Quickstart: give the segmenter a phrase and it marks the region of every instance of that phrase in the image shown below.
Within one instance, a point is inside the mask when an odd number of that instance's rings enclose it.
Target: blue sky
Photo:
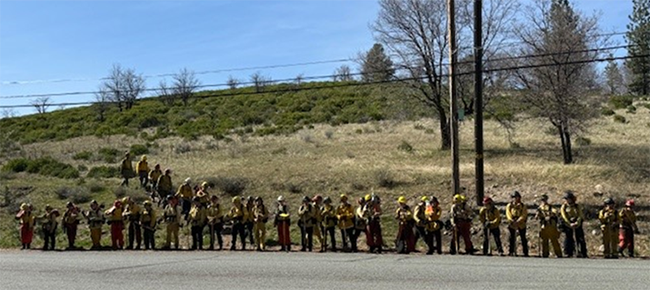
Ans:
[[[107,75],[112,65],[117,63],[148,76],[177,72],[184,67],[198,72],[225,69],[265,66],[351,58],[371,47],[374,41],[368,26],[377,17],[378,3],[374,0],[333,0],[197,1],[13,1],[0,0],[0,101],[0,105],[28,104],[31,99],[6,99],[1,96],[54,93],[96,90],[102,77]],[[223,84],[230,74],[244,81],[257,70],[274,79],[292,78],[299,74],[310,76],[331,74],[339,65],[346,64],[355,67],[353,62],[334,62],[321,64],[269,69],[245,70],[197,75],[203,84]],[[573,0],[577,8],[588,13],[595,11],[602,13],[601,26],[604,31],[624,31],[632,5],[630,0]],[[90,101],[93,96],[51,96],[52,103]],[[155,87],[162,78],[154,77],[146,79],[148,87]],[[19,113],[32,113],[34,109],[15,109]],[[16,81],[21,84],[9,84]]]

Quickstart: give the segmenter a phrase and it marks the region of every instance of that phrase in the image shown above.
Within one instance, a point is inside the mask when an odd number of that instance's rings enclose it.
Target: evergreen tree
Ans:
[[[371,49],[362,57],[361,72],[363,82],[381,82],[390,80],[393,76],[395,72],[391,59],[385,54],[383,46],[376,42]]]
[[[630,22],[627,26],[628,31],[626,35],[628,42],[628,55],[630,58],[626,61],[626,65],[631,73],[631,77],[629,87],[629,91],[636,94],[647,95],[650,93],[650,0],[633,0],[633,13],[629,16]]]
[[[606,78],[607,92],[612,95],[617,95],[622,94],[625,86],[624,82],[624,78],[617,61],[613,60],[609,60],[607,65],[604,70],[605,78]],[[612,57],[612,55],[609,56]]]

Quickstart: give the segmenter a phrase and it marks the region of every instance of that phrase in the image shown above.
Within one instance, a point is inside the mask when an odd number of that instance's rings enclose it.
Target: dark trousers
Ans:
[[[300,228],[301,234],[301,247],[302,245],[301,251],[306,251],[304,250],[312,251],[313,243],[313,227],[305,227],[301,226]]]
[[[145,249],[155,249],[154,231],[152,229],[144,228],[143,235],[144,239],[144,243]]]
[[[251,220],[251,222],[246,222],[245,225],[246,230],[246,234],[249,238],[250,244],[252,245],[256,244],[255,243],[253,235],[253,230],[254,224]]]
[[[371,252],[377,251],[375,252],[381,253],[383,245],[383,241],[381,225],[378,220],[373,219],[368,223],[367,230],[368,239],[367,237],[367,243],[370,248]]]
[[[223,227],[222,223],[216,223],[218,224],[211,225],[209,226],[210,238],[210,249],[214,249],[215,235],[219,246],[219,250],[223,249],[222,231]]]
[[[142,187],[146,187],[148,183],[148,173],[144,171],[140,171],[142,172],[139,172],[139,181]]]
[[[460,242],[459,241],[461,237],[464,242],[466,254],[471,254],[474,250],[473,245],[471,239],[471,222],[464,220],[462,220],[457,222],[457,223],[452,236],[450,248],[450,253],[455,254],[459,251],[459,247]]]
[[[192,241],[192,250],[196,250],[197,249],[202,250],[203,248],[203,226],[192,225],[191,229]]]
[[[562,230],[565,234],[564,247],[564,251],[567,257],[571,257],[574,255],[576,247],[576,241],[580,249],[579,250],[578,257],[587,257],[587,252],[585,239],[584,232],[582,227],[572,228],[568,226],[563,226]],[[575,239],[573,238],[575,234]]]
[[[74,246],[77,233],[77,224],[75,223],[73,224],[69,224],[65,225],[68,242],[69,243],[68,247],[72,249]]]
[[[184,219],[187,220],[191,206],[191,200],[183,198],[181,200],[181,206],[182,208],[180,213],[184,215]]]
[[[358,244],[358,240],[362,233],[365,235],[367,241],[367,232],[365,226],[363,229],[357,228],[355,228],[354,233],[354,238],[353,236],[354,242],[357,246]]]
[[[56,236],[55,231],[50,232],[46,231],[45,230],[43,234],[44,236],[44,245],[43,250],[54,250],[55,248]]]
[[[488,255],[489,248],[491,247],[489,242],[490,236],[491,235],[494,240],[495,244],[496,244],[498,253],[501,254],[503,253],[503,249],[501,241],[501,233],[500,228],[489,229],[488,227],[485,227],[483,231],[483,238],[484,236],[483,244],[483,253],[484,255]]]
[[[517,251],[516,241],[517,235],[517,231],[520,238],[522,244],[523,252],[524,256],[528,256],[528,244],[526,236],[526,229],[516,229],[508,228],[509,232],[509,254],[512,255],[516,255]]]
[[[420,238],[422,238],[425,243],[426,243],[428,247],[429,245],[426,238],[427,236],[426,232],[425,227],[421,226],[416,226],[414,227],[415,231],[414,242],[417,248],[417,243]]]
[[[353,227],[346,229],[341,229],[342,243],[342,245],[344,249],[348,248],[348,242],[349,242],[353,251],[357,249],[357,246],[356,241],[354,238],[355,233],[355,229],[356,228]]]
[[[137,223],[133,221],[131,221],[130,223],[129,221],[128,232],[128,244],[127,249],[133,249],[133,244],[135,239],[136,245],[136,249],[140,249],[142,240],[141,226]]]
[[[242,222],[237,222],[233,224],[232,229],[232,235],[231,250],[235,250],[236,248],[237,236],[239,235],[242,245],[242,250],[245,250],[246,246],[246,239],[245,226]]]
[[[442,237],[441,230],[439,229],[435,231],[427,231],[425,237],[428,239],[424,241],[426,241],[429,248],[428,254],[429,253],[433,253],[435,249],[438,254],[442,254]],[[435,242],[435,247],[434,244],[434,240]]]
[[[336,246],[335,231],[335,227],[327,227],[329,228],[325,228],[325,233],[329,236],[331,245],[330,246],[332,250],[336,250]]]

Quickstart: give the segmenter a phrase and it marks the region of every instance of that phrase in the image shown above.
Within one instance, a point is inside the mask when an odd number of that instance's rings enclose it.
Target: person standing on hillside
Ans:
[[[206,212],[198,197],[192,197],[192,206],[189,212],[187,221],[191,228],[192,244],[191,250],[203,250],[203,229],[205,224],[206,218]]]
[[[321,204],[323,199],[321,195],[317,195],[312,198],[312,203],[314,215],[315,222],[314,227],[314,234],[319,242],[320,246],[320,252],[326,252],[326,241],[324,241],[323,236],[325,233],[323,225],[322,206]]]
[[[251,213],[252,219],[254,223],[254,230],[255,243],[257,246],[257,251],[265,251],[266,247],[265,243],[266,241],[266,224],[269,217],[269,213],[266,207],[263,202],[262,198],[258,196],[255,199],[255,204],[253,208]]]
[[[451,222],[454,230],[451,241],[450,254],[455,255],[459,249],[459,238],[462,237],[464,241],[466,254],[472,254],[476,251],[473,246],[471,239],[471,226],[473,213],[471,209],[467,204],[466,197],[460,194],[456,194],[453,198],[453,204],[451,208]]]
[[[395,217],[398,222],[398,232],[396,238],[396,249],[399,254],[408,254],[415,250],[415,243],[413,229],[414,224],[413,217],[413,213],[410,207],[406,204],[407,200],[404,196],[400,196],[397,200],[398,204],[398,207],[395,213]]]
[[[211,202],[207,209],[207,224],[209,228],[210,240],[209,250],[214,250],[215,236],[219,246],[218,250],[222,250],[223,248],[222,229],[223,231],[223,211],[219,201],[219,197],[215,195],[211,195]]]
[[[313,207],[310,200],[308,196],[304,196],[302,200],[302,204],[299,209],[298,214],[299,219],[298,224],[301,234],[301,251],[312,251],[313,245],[313,234],[314,220]]]
[[[417,248],[417,242],[421,237],[427,246],[429,251],[433,250],[431,245],[427,243],[428,240],[427,235],[425,230],[427,222],[426,217],[426,210],[427,206],[428,198],[427,196],[422,196],[417,204],[414,209],[413,215],[414,223],[414,230],[415,234],[414,243]]]
[[[348,198],[346,194],[341,194],[340,199],[340,204],[337,208],[336,212],[336,216],[338,220],[338,225],[340,229],[342,237],[342,246],[344,250],[349,250],[348,243],[350,243],[352,251],[357,251],[357,246],[356,241],[354,238],[354,230],[355,232],[354,223],[354,210],[351,204],[348,203]]]
[[[122,178],[123,176],[123,180],[120,186],[124,186],[128,187],[129,183],[129,179],[134,177],[134,174],[132,164],[131,156],[129,152],[127,152],[121,162],[120,171]]]
[[[370,252],[380,254],[383,249],[383,241],[381,225],[381,219],[382,211],[379,196],[373,194],[370,196],[370,200],[366,204],[366,210],[368,215],[367,230],[367,236],[368,234],[367,242],[370,248]]]
[[[255,206],[254,199],[251,195],[246,198],[246,210],[249,214],[246,217],[246,218],[244,222],[246,233],[249,239],[249,241],[251,245],[255,245],[254,234],[254,224],[252,210],[253,212],[253,207]]]
[[[76,238],[78,225],[81,217],[80,212],[78,207],[71,202],[66,203],[66,210],[63,215],[62,222],[62,227],[64,231],[67,235],[68,243],[68,250],[76,249],[75,244],[75,240]]]
[[[191,178],[187,177],[184,181],[179,187],[176,194],[180,199],[182,208],[181,214],[185,215],[185,220],[187,220],[190,209],[192,205],[192,200],[194,196],[194,192],[191,185]],[[199,203],[201,200],[199,197]]]
[[[163,249],[169,250],[171,247],[172,238],[173,240],[175,249],[179,249],[179,238],[180,218],[181,215],[178,210],[178,200],[176,196],[170,194],[166,197],[167,203],[164,208],[163,215],[163,219],[166,225],[166,241]]]
[[[164,174],[159,177],[156,184],[156,189],[161,198],[161,199],[169,195],[174,195],[172,180],[171,175],[171,169],[167,168],[169,169],[165,169]],[[163,206],[166,201],[167,200],[163,200]],[[189,207],[188,210],[189,212]]]
[[[289,208],[284,197],[280,195],[277,199],[277,209],[275,215],[274,224],[277,228],[278,232],[278,242],[281,247],[281,251],[291,252],[290,223],[290,215]]]
[[[242,202],[242,200],[239,196],[235,196],[232,200],[233,204],[229,213],[228,217],[232,222],[232,235],[231,246],[230,250],[235,252],[236,248],[237,237],[239,236],[241,240],[242,250],[246,250],[246,236],[245,225],[244,223],[247,218],[248,213],[246,207]]]
[[[91,250],[96,250],[101,249],[101,245],[102,227],[105,221],[104,213],[102,211],[102,207],[100,207],[96,200],[92,200],[90,204],[90,210],[83,214],[88,222],[88,226],[90,230],[90,233],[92,244]]]
[[[142,155],[140,160],[136,165],[136,169],[138,173],[139,177],[139,181],[142,188],[144,188],[147,186],[148,182],[149,171],[150,171],[147,160],[147,156],[146,155]]]
[[[575,251],[576,241],[579,247],[579,251],[577,257],[582,258],[588,258],[584,231],[582,225],[584,220],[584,216],[582,207],[576,203],[576,197],[572,191],[566,191],[564,197],[565,201],[561,207],[560,211],[562,219],[562,230],[565,234],[564,247],[564,252],[567,257],[573,257]]]
[[[105,211],[105,215],[108,216],[108,223],[111,228],[111,238],[112,246],[113,250],[122,249],[124,246],[123,230],[124,226],[122,212],[123,212],[122,203],[120,200],[115,200],[112,207]]]
[[[163,174],[160,164],[155,164],[154,169],[149,172],[148,180],[149,180],[153,189],[157,190],[158,188],[157,183],[158,185],[158,180]],[[164,193],[162,193],[158,192],[158,196],[161,200],[166,198],[168,196]]]
[[[369,242],[367,231],[367,223],[369,211],[368,213],[367,209],[369,209],[365,206],[370,200],[370,195],[367,195],[367,199],[364,197],[360,197],[358,200],[358,205],[355,211],[355,219],[354,217],[355,227],[354,236],[353,238],[358,246],[358,239],[362,232],[366,238],[366,242],[369,247],[372,247],[372,245],[367,243]]]
[[[35,219],[33,214],[31,205],[26,203],[22,203],[20,207],[20,211],[16,214],[15,219],[19,220],[20,226],[20,238],[22,246],[22,250],[30,249],[33,238]]]
[[[56,236],[56,230],[58,225],[57,218],[60,214],[58,210],[53,208],[48,204],[45,208],[45,213],[37,218],[38,222],[41,223],[44,242],[43,250],[55,250]]]
[[[140,250],[141,246],[142,238],[141,223],[140,225],[141,215],[141,208],[129,197],[125,197],[122,201],[124,208],[123,216],[126,221],[128,221],[128,245],[126,249],[130,250],[134,250],[134,239],[136,243],[135,250]]]
[[[143,228],[143,234],[145,250],[155,250],[155,233],[157,221],[157,216],[155,211],[152,207],[151,201],[147,200],[143,202],[144,209],[141,211],[140,220],[141,227]]]
[[[517,250],[516,239],[518,234],[520,238],[523,250],[523,257],[529,257],[528,247],[528,243],[526,235],[526,225],[528,213],[525,205],[521,201],[521,195],[518,191],[514,191],[511,195],[512,201],[506,205],[506,216],[508,221],[509,239],[509,256],[517,256]]]
[[[324,221],[324,234],[326,237],[329,235],[331,243],[331,247],[329,248],[333,251],[336,251],[336,247],[335,230],[337,222],[336,214],[335,209],[331,204],[332,203],[331,198],[327,197],[323,201],[323,205],[321,209],[323,221]],[[327,248],[327,242],[328,244],[327,238],[323,239],[325,243],[325,248]]]
[[[548,202],[548,196],[543,194],[540,198],[541,203],[538,208],[535,218],[540,221],[541,227],[539,235],[540,239],[540,246],[542,251],[541,256],[545,258],[548,258],[550,254],[549,247],[549,241],[552,246],[557,259],[562,257],[562,251],[558,240],[560,235],[558,228],[558,217],[556,212]]]
[[[432,196],[425,212],[426,219],[427,223],[426,229],[426,233],[429,239],[429,244],[433,245],[433,241],[435,237],[435,247],[432,247],[427,254],[433,254],[433,249],[435,249],[438,254],[442,254],[442,234],[441,232],[443,225],[440,219],[442,212],[437,197]]]
[[[634,234],[639,232],[638,228],[636,224],[636,215],[633,208],[635,204],[633,199],[631,199],[626,201],[625,208],[621,210],[619,214],[620,224],[619,239],[620,239],[618,252],[622,256],[625,249],[627,249],[629,257],[634,257]]]
[[[598,216],[601,223],[600,227],[602,232],[603,238],[603,245],[604,249],[603,254],[606,259],[613,259],[618,258],[617,252],[618,240],[618,230],[619,226],[618,221],[619,220],[617,212],[615,208],[615,201],[611,198],[606,198],[604,201],[604,208],[600,210]]]
[[[490,245],[489,240],[491,235],[493,238],[497,248],[499,255],[503,255],[504,253],[501,241],[501,233],[500,229],[501,219],[501,213],[498,208],[495,207],[492,198],[488,197],[484,197],[483,202],[484,206],[480,209],[479,214],[479,220],[483,226],[483,255],[491,255]]]

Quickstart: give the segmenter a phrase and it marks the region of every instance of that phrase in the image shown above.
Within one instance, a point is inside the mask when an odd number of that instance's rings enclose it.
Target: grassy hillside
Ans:
[[[138,127],[134,121],[141,117],[135,112],[149,112],[157,108],[168,113],[155,115],[167,120],[178,118],[169,112],[185,112],[190,110],[180,105],[168,108],[153,100],[147,100],[125,114],[114,113],[106,122],[117,122],[126,115],[134,117],[128,124],[129,134],[90,136],[30,143],[25,138],[33,132],[25,128],[17,151],[6,151],[0,158],[0,167],[17,158],[31,160],[48,157],[77,169],[81,178],[52,178],[47,172],[29,173],[0,172],[0,247],[16,247],[18,234],[16,222],[11,218],[20,202],[30,201],[42,212],[46,202],[60,208],[69,200],[76,200],[86,209],[90,198],[108,204],[117,196],[131,195],[142,201],[145,197],[134,184],[128,189],[118,187],[119,178],[88,178],[89,172],[99,172],[116,167],[120,154],[127,150],[148,155],[150,163],[172,168],[175,186],[188,176],[197,182],[208,181],[216,186],[211,191],[229,200],[232,194],[263,196],[269,205],[279,194],[287,197],[294,214],[303,195],[323,194],[334,199],[342,192],[357,198],[371,192],[379,194],[384,200],[384,231],[386,243],[391,247],[396,229],[392,216],[397,195],[405,195],[413,205],[421,194],[437,194],[446,209],[450,204],[450,152],[437,150],[440,142],[435,121],[428,118],[402,121],[395,120],[401,110],[397,96],[382,98],[383,89],[360,88],[343,88],[347,95],[333,99],[308,91],[299,92],[300,98],[294,105],[310,103],[311,113],[285,110],[297,96],[283,98],[275,95],[220,99],[195,101],[190,107],[204,110],[191,120],[175,125],[169,122],[173,136],[151,138],[163,129]],[[597,253],[600,241],[597,221],[593,218],[604,196],[613,196],[620,205],[626,198],[637,198],[642,235],[637,236],[637,248],[642,255],[650,255],[649,232],[650,198],[650,110],[638,103],[635,110],[619,109],[595,121],[589,133],[575,138],[576,164],[562,166],[559,140],[544,120],[528,119],[518,122],[512,140],[496,122],[486,121],[485,140],[486,191],[500,205],[507,203],[509,191],[519,189],[532,214],[536,195],[549,194],[552,203],[560,204],[563,189],[573,189],[587,207],[590,220],[585,226],[592,255]],[[467,194],[473,199],[473,124],[464,121],[461,125],[461,178]],[[217,138],[209,131],[186,136],[182,128],[204,128],[200,120],[213,109],[226,114],[231,110],[240,110],[228,116],[237,124]],[[249,107],[269,103],[272,98],[274,110],[264,117],[268,124],[239,123]],[[339,103],[348,100],[324,122],[314,116],[333,102]],[[295,126],[291,133],[261,134],[262,129],[285,126]],[[533,254],[537,246],[537,224],[531,220],[529,234]],[[66,114],[54,112],[61,117],[85,113],[87,118],[95,118],[88,109],[74,109]],[[384,113],[378,122],[365,113],[374,106]],[[12,121],[11,126],[28,126],[28,120],[37,120],[38,115]],[[348,114],[363,118],[340,123],[331,121]],[[82,225],[82,245],[89,246],[88,232]],[[251,100],[260,97],[257,101],[238,106],[230,102]],[[229,110],[217,107],[217,101],[232,106]],[[296,116],[293,123],[281,123],[290,116]],[[298,229],[294,224],[292,231],[296,243]],[[270,239],[277,238],[276,230],[270,230]],[[473,240],[478,243],[482,237],[476,233]],[[71,125],[54,123],[54,127]],[[448,235],[442,241],[448,245]],[[46,133],[54,130],[39,129]],[[109,241],[105,234],[104,243]]]

